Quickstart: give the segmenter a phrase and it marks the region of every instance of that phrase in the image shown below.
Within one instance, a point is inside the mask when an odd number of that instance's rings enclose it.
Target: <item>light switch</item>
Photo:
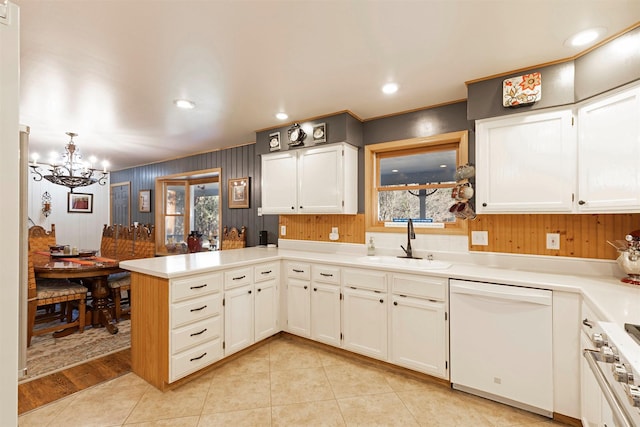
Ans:
[[[473,245],[484,246],[488,246],[488,231],[472,231],[471,234],[471,244]]]

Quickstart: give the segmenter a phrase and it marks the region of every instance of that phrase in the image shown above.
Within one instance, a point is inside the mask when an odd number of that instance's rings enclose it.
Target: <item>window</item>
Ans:
[[[467,132],[463,131],[424,138],[420,138],[369,145],[365,147],[365,196],[366,210],[365,214],[367,231],[398,232],[397,227],[404,227],[408,217],[413,220],[417,232],[431,233],[466,234],[466,222],[458,219],[448,211],[454,201],[451,196],[451,191],[455,187],[454,172],[458,166],[468,162]]]
[[[161,204],[162,208],[157,211],[156,222],[159,226],[156,236],[157,248],[157,253],[178,252],[186,248],[186,240],[191,231],[198,231],[203,237],[203,243],[205,247],[217,248],[217,240],[219,235],[220,199],[219,169],[177,175],[156,178],[156,193],[162,195]]]

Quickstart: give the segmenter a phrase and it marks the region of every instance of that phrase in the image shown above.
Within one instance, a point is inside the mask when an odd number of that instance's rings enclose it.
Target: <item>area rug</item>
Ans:
[[[19,381],[22,382],[28,381],[110,354],[130,347],[130,320],[122,320],[117,325],[119,330],[117,334],[111,334],[104,328],[85,328],[84,333],[76,333],[60,338],[54,338],[52,334],[33,337],[31,345],[27,350],[27,376]]]

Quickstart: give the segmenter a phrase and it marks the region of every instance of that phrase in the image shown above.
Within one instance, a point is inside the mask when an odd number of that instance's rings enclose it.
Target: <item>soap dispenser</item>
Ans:
[[[370,256],[374,256],[375,254],[375,246],[373,238],[371,236],[367,247],[367,255]]]

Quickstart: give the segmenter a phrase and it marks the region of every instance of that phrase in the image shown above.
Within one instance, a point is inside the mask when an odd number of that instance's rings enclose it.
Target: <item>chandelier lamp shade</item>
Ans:
[[[93,168],[93,161],[89,162],[83,160],[78,148],[72,139],[78,135],[71,132],[65,133],[70,136],[70,141],[65,145],[65,150],[60,157],[52,159],[47,163],[42,162],[38,162],[38,155],[33,153],[32,157],[33,161],[29,163],[34,181],[41,181],[43,178],[55,184],[68,187],[72,193],[74,188],[88,186],[97,183],[101,185],[105,185],[109,174],[107,170],[108,165],[106,161],[102,162],[103,169]]]

